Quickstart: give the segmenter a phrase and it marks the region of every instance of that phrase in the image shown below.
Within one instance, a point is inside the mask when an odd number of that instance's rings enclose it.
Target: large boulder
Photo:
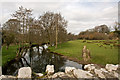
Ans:
[[[103,75],[102,70],[98,69],[94,69],[94,73],[99,77],[102,78],[106,78],[104,74]]]
[[[114,78],[116,77],[104,68],[100,68],[102,69],[95,69],[94,72],[98,77],[103,78]]]
[[[117,65],[110,64],[106,64],[105,68],[109,71],[116,71],[117,70],[119,66]]]
[[[77,69],[74,67],[65,67],[65,73],[69,74],[69,73],[73,72],[73,70]]]
[[[86,71],[80,69],[76,69],[74,70],[73,71],[73,75],[77,78],[93,78],[95,76],[90,73]]]
[[[53,78],[68,78],[68,76],[63,72],[58,72],[54,74],[50,77]]]
[[[104,68],[100,68],[101,71],[108,73],[108,71]]]
[[[47,65],[46,67],[46,71],[48,75],[50,75],[54,73],[54,65]]]
[[[23,67],[19,69],[18,74],[18,78],[31,78],[32,71],[30,67]]]
[[[95,69],[95,68],[94,64],[88,64],[84,66],[84,69],[90,71]]]
[[[44,75],[41,73],[35,73],[35,75],[39,76],[37,77],[42,77]]]
[[[1,80],[4,78],[8,78],[4,75],[2,75],[1,74],[0,79]]]
[[[108,65],[107,63],[105,68],[109,71],[110,74],[117,78],[120,76],[120,65],[116,64],[118,65],[109,64]]]
[[[6,80],[6,79],[9,80],[9,79],[14,80],[18,77],[15,76],[7,75],[1,75],[0,78],[0,80],[4,79],[3,80],[5,79]]]
[[[89,72],[94,71],[94,69],[100,69],[100,67],[98,65],[94,64],[88,64],[84,66],[84,69],[89,71],[91,71]]]
[[[110,74],[117,78],[120,76],[118,72],[114,71],[111,71]]]

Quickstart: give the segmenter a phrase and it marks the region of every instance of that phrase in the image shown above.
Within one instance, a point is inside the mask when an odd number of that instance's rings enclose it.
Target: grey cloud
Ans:
[[[113,25],[113,22],[117,20],[117,8],[116,4],[118,3],[95,3],[93,2],[90,6],[88,2],[83,4],[79,2],[81,1],[80,0],[76,0],[73,2],[67,2],[64,0],[57,2],[55,0],[52,2],[27,2],[17,3],[19,2],[14,3],[10,2],[6,3],[2,3],[2,7],[3,13],[2,11],[3,16],[2,17],[4,18],[0,19],[0,21],[6,22],[4,21],[8,20],[11,16],[9,15],[13,13],[18,9],[18,7],[22,5],[24,7],[33,9],[33,13],[34,15],[32,16],[37,17],[42,14],[46,11],[62,12],[60,13],[66,18],[64,19],[68,20],[68,25],[67,29],[69,33],[70,32],[77,34],[81,31],[92,28],[95,26],[102,24],[107,24],[108,26]],[[111,1],[113,0],[108,0]]]

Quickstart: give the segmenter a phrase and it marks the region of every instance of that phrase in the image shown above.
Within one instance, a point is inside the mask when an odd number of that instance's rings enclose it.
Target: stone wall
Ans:
[[[46,68],[46,74],[38,73],[34,73],[35,76],[37,76],[37,78],[42,78],[49,79],[47,78],[51,79],[52,78],[61,80],[65,79],[63,80],[69,79],[67,80],[74,79],[72,80],[76,79],[80,79],[85,80],[83,79],[88,79],[97,80],[95,79],[99,80],[104,79],[119,80],[120,74],[119,76],[120,72],[119,74],[120,70],[120,66],[118,65],[108,64],[104,67],[106,68],[101,68],[101,67],[95,64],[88,64],[84,66],[84,69],[86,70],[78,69],[74,68],[76,67],[67,67],[65,68],[65,72],[58,72],[54,73],[54,65],[47,65]],[[31,68],[29,67],[23,67],[21,68],[20,68],[18,72],[18,76],[12,76],[4,75],[0,76],[0,78],[33,78],[31,77],[32,73]]]

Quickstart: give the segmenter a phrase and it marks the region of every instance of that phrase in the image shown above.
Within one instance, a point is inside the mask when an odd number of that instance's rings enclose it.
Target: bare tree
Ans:
[[[65,29],[67,25],[67,21],[63,18],[65,17],[62,17],[60,13],[47,12],[41,16],[40,17],[39,19],[41,24],[42,24],[43,29],[45,30],[47,34],[46,35],[48,39],[48,41],[50,44],[50,45],[54,44],[54,40],[55,41],[56,47],[57,49],[58,39],[58,35],[60,31],[61,27],[63,29]]]
[[[67,22],[64,18],[60,13],[48,12],[46,12],[37,19],[32,18],[32,11],[31,9],[23,8],[22,6],[13,14],[11,15],[15,18],[14,19],[10,19],[5,25],[7,26],[3,29],[9,30],[15,34],[16,34],[15,39],[15,40],[21,44],[22,43],[34,43],[32,42],[40,44],[45,43],[50,43],[50,45],[56,45],[55,47],[57,48],[57,44],[63,42],[67,40],[67,29],[66,31]]]
[[[32,10],[31,9],[23,8],[22,6],[20,7],[19,8],[14,14],[11,15],[14,17],[19,21],[20,21],[20,22],[19,26],[20,24],[21,34],[23,34],[23,42],[27,40],[24,40],[26,36],[24,35],[28,32],[29,26],[29,20],[32,14]]]

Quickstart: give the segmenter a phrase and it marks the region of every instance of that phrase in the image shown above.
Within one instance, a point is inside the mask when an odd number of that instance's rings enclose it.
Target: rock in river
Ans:
[[[105,68],[109,71],[117,70],[119,66],[117,65],[110,64],[106,64],[106,67]]]

